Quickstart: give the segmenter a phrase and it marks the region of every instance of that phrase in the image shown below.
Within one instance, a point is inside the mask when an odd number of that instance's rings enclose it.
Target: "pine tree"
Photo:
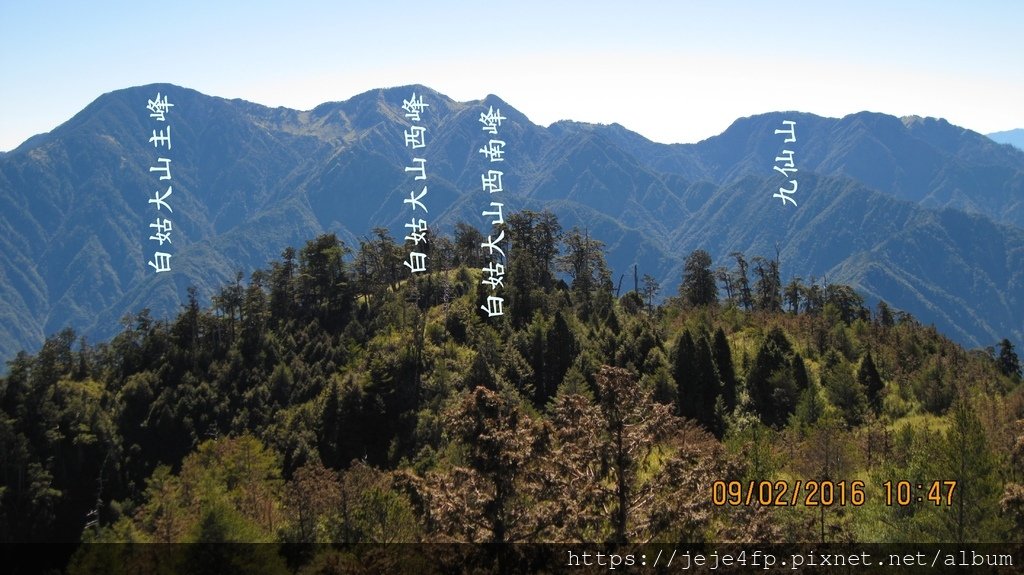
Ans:
[[[643,282],[642,295],[647,304],[649,312],[653,312],[654,306],[653,307],[654,299],[660,291],[660,285],[654,277],[648,274],[644,274],[642,281]]]
[[[847,362],[831,349],[827,354],[821,376],[822,384],[830,401],[839,409],[846,423],[851,426],[860,425],[864,420],[868,407],[868,402],[863,387],[856,382]]]
[[[693,417],[707,429],[720,436],[722,422],[716,416],[715,408],[716,402],[721,394],[721,384],[720,377],[713,358],[711,347],[706,336],[702,334],[696,338],[694,353],[693,402],[697,410]]]
[[[727,413],[732,413],[736,406],[737,390],[737,383],[728,340],[724,331],[720,327],[715,331],[714,342],[714,359],[722,384],[722,395]]]
[[[568,274],[572,279],[571,287],[576,301],[580,306],[580,313],[583,320],[590,320],[593,313],[606,311],[611,298],[611,273],[607,266],[604,255],[604,243],[589,236],[589,232],[574,228],[562,237],[566,252],[557,261],[558,269]]]
[[[883,383],[875,365],[870,351],[868,351],[862,361],[857,373],[857,380],[864,391],[870,406],[876,415],[881,412]]]
[[[820,419],[825,412],[825,405],[820,396],[820,389],[815,383],[811,382],[808,387],[801,392],[799,399],[791,419],[791,424],[804,433]]]
[[[508,216],[506,223],[507,235],[511,248],[508,255],[507,267],[509,275],[507,282],[510,313],[510,318],[514,326],[521,327],[531,320],[534,313],[542,303],[542,299],[539,295],[551,289],[554,284],[554,263],[562,233],[561,227],[553,213],[546,211],[540,213],[529,210],[525,210]]]
[[[272,269],[270,273],[270,313],[274,321],[280,324],[294,317],[294,308],[295,302],[294,283],[296,250],[289,246],[281,254],[282,262],[272,262]]]
[[[455,258],[455,264],[465,266],[471,268],[480,268],[484,266],[483,256],[480,245],[484,242],[484,238],[480,231],[476,228],[467,223],[459,221],[455,226],[454,238]]]
[[[318,442],[320,457],[327,466],[334,469],[340,469],[354,459],[367,456],[366,439],[361,432],[364,428],[363,407],[366,398],[360,387],[349,378],[343,383],[333,383],[326,394],[321,410],[318,431]]]
[[[735,284],[733,275],[726,266],[719,266],[715,271],[715,279],[721,283],[721,289],[725,290],[726,302],[728,304],[736,304],[736,295]]]
[[[291,543],[331,543],[326,528],[327,520],[342,504],[341,486],[337,472],[325,467],[317,460],[304,465],[296,470],[291,481],[286,485],[284,501],[291,520],[284,539]]]
[[[464,388],[468,390],[472,390],[477,387],[482,387],[494,391],[498,389],[498,384],[486,359],[484,354],[478,352],[475,356],[469,372],[468,372],[464,381]]]
[[[748,311],[753,308],[753,298],[748,275],[748,265],[742,252],[734,252],[729,255],[735,259],[737,264],[736,281],[738,285],[739,295],[739,300],[744,309]]]
[[[792,351],[791,345],[780,328],[774,326],[761,344],[747,377],[747,388],[755,411],[766,425],[777,426],[784,424],[795,407],[798,392],[791,367],[790,355]]]
[[[672,372],[677,388],[677,413],[684,417],[696,418],[700,408],[700,404],[696,397],[695,387],[696,355],[695,345],[689,330],[683,330],[679,336],[672,351]]]
[[[809,388],[810,382],[802,356],[798,353],[794,353],[791,363],[794,381],[797,391],[802,392]]]
[[[501,393],[481,386],[465,393],[456,409],[445,416],[445,425],[465,447],[468,469],[456,469],[453,476],[435,476],[428,496],[432,502],[434,516],[446,523],[446,533],[456,533],[464,529],[479,530],[487,542],[501,544],[528,538],[538,527],[539,518],[531,511],[528,493],[533,485],[524,481],[530,466],[538,462],[536,430],[531,419],[514,400]],[[474,541],[481,541],[476,537],[470,537]]]
[[[241,337],[243,353],[250,357],[255,357],[259,354],[261,341],[265,333],[269,314],[266,294],[263,288],[264,272],[257,270],[250,276],[250,284],[246,290],[241,309],[242,322]]]
[[[778,260],[767,260],[759,255],[752,259],[755,266],[755,272],[758,276],[754,289],[756,296],[755,302],[757,309],[772,312],[781,311],[782,298],[781,293],[781,283]]]
[[[937,540],[960,544],[1003,540],[1006,524],[996,512],[1002,491],[996,456],[993,452],[980,421],[971,405],[961,397],[952,406],[950,425],[932,461],[931,477],[942,482],[955,481],[951,505],[947,506],[944,498],[940,507],[926,506],[934,514],[924,520],[925,529]],[[940,493],[943,498],[947,497],[949,484],[942,483]]]
[[[1014,346],[1008,339],[1004,338],[999,344],[999,353],[997,361],[997,365],[1001,373],[1012,378],[1021,378],[1021,365],[1018,357],[1014,350]]]
[[[686,498],[694,491],[686,481],[704,470],[692,460],[661,452],[663,457],[652,457],[661,442],[680,429],[680,422],[670,415],[668,406],[656,403],[629,371],[604,365],[597,374],[597,403],[578,395],[559,395],[552,409],[554,448],[548,459],[551,475],[549,480],[556,488],[559,523],[563,539],[601,541],[619,544],[648,539],[665,528],[660,517],[668,513],[677,524],[689,520],[682,514],[698,515],[697,525],[708,516],[688,506],[693,503]],[[682,513],[671,505],[687,508]]]
[[[183,352],[184,365],[179,367],[198,370],[198,362],[199,356],[198,352],[200,331],[199,329],[201,312],[197,294],[196,286],[188,286],[187,291],[187,304],[183,305],[184,309],[173,324],[171,332],[176,348]]]
[[[717,303],[718,293],[716,281],[711,268],[712,260],[709,254],[703,250],[695,250],[688,257],[685,263],[683,278],[680,288],[680,293],[690,306],[697,307],[712,305]]]
[[[817,314],[822,311],[824,304],[824,294],[822,288],[818,285],[815,276],[810,277],[809,284],[803,288],[803,292],[804,312],[808,314]]]
[[[330,331],[338,330],[348,321],[352,294],[344,257],[351,251],[333,232],[308,241],[299,254],[299,267],[297,279],[300,313],[309,317],[314,317]]]
[[[843,323],[848,325],[865,312],[863,305],[863,298],[858,294],[849,286],[841,284],[829,284],[825,290],[825,303],[835,306]]]
[[[876,307],[876,321],[880,326],[888,328],[894,326],[894,319],[889,305],[883,300],[880,299]]]
[[[788,310],[794,315],[798,313],[802,296],[804,292],[804,288],[802,284],[802,278],[794,276],[784,289],[783,296],[790,309]]]
[[[578,354],[578,344],[567,321],[560,311],[556,311],[550,327],[545,336],[544,359],[544,371],[536,376],[539,384],[538,391],[539,395],[538,405],[544,405],[554,394]]]
[[[849,434],[844,428],[844,424],[834,411],[823,410],[812,425],[804,429],[805,436],[800,446],[800,456],[793,466],[801,476],[811,480],[827,483],[839,482],[850,475],[854,468],[854,457]],[[832,543],[850,539],[848,524],[842,522],[844,507],[839,505],[819,505],[805,509],[816,516],[812,525],[816,523],[817,539],[819,543]]]

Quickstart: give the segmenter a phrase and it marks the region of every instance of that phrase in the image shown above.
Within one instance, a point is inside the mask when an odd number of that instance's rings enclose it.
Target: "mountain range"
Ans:
[[[95,341],[116,333],[121,317],[148,307],[157,318],[177,313],[191,285],[206,299],[241,271],[250,272],[323,231],[334,232],[351,247],[378,225],[402,238],[411,213],[402,200],[409,197],[411,156],[402,134],[410,125],[401,104],[415,92],[429,105],[418,124],[426,128],[430,228],[445,230],[462,220],[489,231],[479,176],[489,168],[478,149],[488,142],[478,118],[492,106],[503,114],[505,211],[551,209],[566,229],[577,225],[605,244],[614,276],[651,273],[670,294],[680,282],[684,258],[694,249],[706,249],[718,265],[728,265],[731,252],[780,258],[783,280],[797,276],[850,284],[871,300],[883,299],[969,346],[989,346],[1004,337],[1024,342],[1024,152],[943,120],[863,112],[837,119],[796,112],[779,112],[738,119],[721,134],[695,144],[659,145],[620,126],[563,121],[542,128],[493,94],[474,102],[457,102],[424,86],[378,89],[303,112],[214,97],[171,84],[155,84],[106,93],[54,131],[33,137],[0,158],[0,358],[11,358],[19,349],[36,350],[45,337],[69,325]],[[145,106],[159,92],[173,104],[166,121],[173,129],[173,232],[171,272],[156,273],[147,265],[156,244],[147,238],[156,212],[148,201],[159,186],[150,170],[159,154],[148,140],[155,126]],[[797,207],[771,197],[787,180],[772,168],[784,147],[794,150]],[[796,142],[783,144],[783,120],[796,121]]]

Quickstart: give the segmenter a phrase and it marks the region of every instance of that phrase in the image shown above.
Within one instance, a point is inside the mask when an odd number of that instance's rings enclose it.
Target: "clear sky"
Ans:
[[[864,110],[900,115],[936,116],[983,133],[1024,127],[1024,3],[1015,0],[962,2],[922,1],[845,3],[795,0],[744,2],[678,1],[505,2],[430,0],[370,4],[338,1],[248,2],[185,1],[167,2],[69,2],[0,0],[0,150],[10,150],[31,136],[55,128],[104,92],[154,82],[169,82],[217,96],[305,110],[379,87],[421,83],[463,102],[495,93],[542,126],[561,119],[620,124],[658,142],[694,142],[722,132],[737,117],[778,110],[797,110],[833,117]]]

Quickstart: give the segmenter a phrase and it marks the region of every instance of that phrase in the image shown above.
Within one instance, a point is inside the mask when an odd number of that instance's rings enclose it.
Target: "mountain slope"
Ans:
[[[981,134],[952,125],[944,120],[911,116],[902,119],[877,113],[863,112],[836,119],[795,112],[779,112],[739,119],[720,135],[695,144],[668,145],[637,141],[635,136],[616,126],[583,126],[588,130],[603,134],[619,147],[630,150],[646,165],[656,170],[679,174],[691,180],[706,180],[722,185],[749,175],[771,176],[775,157],[785,148],[793,149],[799,174],[808,172],[853,178],[878,191],[931,208],[952,208],[985,215],[998,222],[1024,228],[1024,151],[997,144]],[[774,130],[782,127],[782,120],[795,120],[797,141],[784,146],[782,135],[775,135]]]
[[[850,284],[871,300],[883,299],[927,322],[931,322],[952,338],[984,346],[1002,337],[1021,338],[1024,285],[1024,230],[994,223],[983,217],[949,209],[936,211],[895,199],[847,178],[803,176],[800,183],[812,191],[798,209],[754,201],[750,198],[770,198],[778,182],[748,178],[720,189],[680,230],[674,241],[681,245],[701,245],[720,263],[733,251],[773,256],[778,245],[783,279],[792,276],[825,278],[828,282]],[[728,225],[739,220],[743,226]]]

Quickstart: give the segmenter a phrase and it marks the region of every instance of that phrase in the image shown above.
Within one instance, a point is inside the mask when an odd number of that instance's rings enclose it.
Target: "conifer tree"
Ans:
[[[550,327],[545,336],[544,359],[544,371],[537,376],[539,385],[537,390],[540,394],[538,405],[543,405],[552,397],[578,354],[578,344],[567,321],[560,311],[556,311]]]
[[[797,352],[795,352],[791,362],[794,381],[797,391],[801,392],[809,388],[810,382],[802,356]]]
[[[821,400],[819,387],[815,383],[811,382],[800,394],[799,399],[791,419],[791,425],[794,425],[801,433],[805,433],[821,418],[825,411],[825,403]]]
[[[753,308],[753,297],[748,275],[748,265],[742,252],[734,252],[729,255],[735,259],[737,264],[736,279],[736,284],[738,284],[739,300],[744,309],[748,311]]]
[[[857,380],[866,394],[868,402],[870,406],[876,415],[881,412],[883,383],[875,365],[870,351],[868,351],[862,361],[857,373]]]
[[[432,474],[424,487],[431,513],[445,534],[459,534],[468,541],[500,544],[533,539],[550,521],[537,512],[534,490],[540,483],[528,480],[533,472],[532,467],[539,463],[541,443],[537,441],[536,426],[515,400],[503,393],[480,386],[463,394],[457,407],[445,415],[445,425],[465,448],[466,466]]]
[[[756,296],[755,302],[757,309],[772,312],[780,311],[782,301],[779,265],[777,260],[767,260],[759,255],[752,259],[757,277],[754,289]]]
[[[888,328],[893,326],[895,322],[894,321],[893,315],[889,306],[884,300],[879,300],[879,301],[876,307],[876,315],[875,317],[877,322],[880,326]]]
[[[972,406],[963,398],[958,398],[950,410],[950,424],[931,463],[931,476],[941,484],[939,493],[943,498],[939,507],[927,506],[929,513],[924,519],[923,526],[935,540],[961,544],[1002,540],[1007,526],[997,512],[1002,489],[996,457],[979,419]],[[955,482],[950,502],[947,498],[949,486],[948,482]]]
[[[716,402],[721,394],[721,383],[719,374],[712,355],[712,351],[706,336],[702,334],[696,338],[694,345],[694,367],[692,391],[693,406],[698,410],[692,417],[714,434],[720,435],[722,422],[717,416],[715,408]],[[689,403],[683,397],[684,404]]]
[[[484,238],[481,232],[475,227],[465,222],[459,221],[455,226],[454,239],[455,263],[461,265],[471,268],[480,268],[485,265],[482,251],[480,245],[484,242]]]
[[[718,289],[712,269],[712,260],[709,254],[703,250],[695,250],[688,257],[685,263],[683,278],[680,288],[680,293],[690,306],[697,307],[711,305],[717,303]]]
[[[790,355],[792,351],[791,345],[780,328],[772,327],[759,349],[747,377],[747,389],[755,411],[766,425],[777,426],[784,424],[795,407],[798,391],[792,370]]]
[[[646,301],[649,312],[653,312],[654,306],[654,299],[660,291],[660,285],[654,277],[645,273],[642,279],[643,284],[642,293],[643,299]]]
[[[1018,357],[1014,350],[1014,345],[1005,337],[999,344],[999,355],[997,361],[997,365],[1000,371],[1005,375],[1012,378],[1021,378],[1021,365]]]
[[[793,314],[797,314],[800,308],[801,299],[804,292],[804,288],[802,284],[802,278],[798,277],[794,277],[785,288],[783,294],[784,299],[789,307],[789,311]]]
[[[564,510],[559,515],[563,533],[569,540],[600,541],[618,544],[646,540],[663,528],[661,517],[666,511],[677,521],[688,519],[680,516],[679,510],[669,508],[688,496],[681,488],[694,475],[701,473],[700,466],[676,457],[666,458],[651,457],[660,444],[681,428],[680,424],[669,412],[668,406],[654,402],[631,373],[621,368],[603,366],[597,374],[597,402],[592,402],[579,395],[559,395],[553,407],[555,448],[550,455],[549,462],[559,505]],[[701,512],[687,509],[699,521],[707,518]]]
[[[735,409],[737,394],[737,382],[728,339],[720,326],[715,332],[713,350],[716,367],[720,376],[723,401],[727,413],[731,413]]]
[[[832,349],[826,354],[821,376],[822,384],[830,401],[839,409],[846,423],[851,426],[861,425],[868,410],[868,401],[863,387],[856,382],[851,371],[851,366]]]
[[[576,301],[580,306],[580,312],[583,320],[590,320],[593,313],[603,311],[611,298],[611,273],[607,266],[603,251],[604,243],[589,236],[589,232],[574,228],[562,237],[566,252],[557,261],[558,269],[568,274],[572,279],[571,287]]]
[[[677,388],[677,413],[681,416],[695,418],[701,406],[695,396],[695,374],[696,370],[695,345],[689,330],[684,330],[679,336],[672,351],[672,372]]]

